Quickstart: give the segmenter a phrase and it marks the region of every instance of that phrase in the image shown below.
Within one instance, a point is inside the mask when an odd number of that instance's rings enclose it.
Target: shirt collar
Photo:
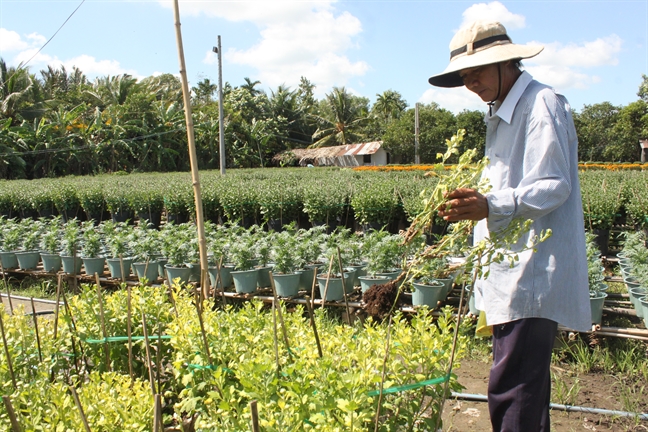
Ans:
[[[523,93],[533,78],[527,71],[523,71],[511,88],[505,99],[497,109],[494,115],[496,115],[510,125],[514,110]]]

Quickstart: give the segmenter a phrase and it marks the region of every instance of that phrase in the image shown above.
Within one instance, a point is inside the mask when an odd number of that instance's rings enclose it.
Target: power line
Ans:
[[[66,24],[77,11],[85,1],[86,0],[82,0],[81,2],[76,8],[68,17],[58,29],[45,43],[34,55],[23,64],[18,68],[23,67],[24,67],[37,55],[41,52],[58,33]]]

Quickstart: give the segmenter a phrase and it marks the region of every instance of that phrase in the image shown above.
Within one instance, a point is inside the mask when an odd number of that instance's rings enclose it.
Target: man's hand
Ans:
[[[487,217],[489,211],[486,197],[473,189],[461,188],[453,191],[447,194],[446,206],[439,211],[439,215],[445,220],[451,222],[465,220],[473,220],[477,221]]]

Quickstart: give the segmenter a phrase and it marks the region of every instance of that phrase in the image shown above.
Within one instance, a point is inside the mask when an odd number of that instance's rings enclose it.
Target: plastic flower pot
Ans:
[[[232,271],[231,274],[235,288],[236,293],[252,293],[256,291],[258,281],[258,277],[259,269],[250,269],[252,270],[236,271]]]
[[[123,268],[125,276],[126,277],[130,276],[132,263],[133,263],[133,258],[110,258],[106,260],[106,261],[110,274],[112,278],[121,279],[122,277],[122,261],[123,263]]]
[[[2,265],[5,270],[17,268],[18,266],[18,261],[15,252],[11,251],[2,251],[0,254],[0,261]]]
[[[398,270],[394,270],[386,272],[378,272],[377,271],[376,276],[385,276],[389,278],[390,280],[394,280],[395,279],[400,275],[401,271],[399,268]]]
[[[366,264],[362,264],[360,265],[351,265],[347,266],[355,270],[355,276],[352,283],[354,287],[360,284],[359,277],[364,276],[367,274],[366,269]]]
[[[161,257],[157,259],[158,267],[158,276],[163,279],[167,278],[166,277],[166,270],[165,266],[166,266],[168,260],[165,258]]]
[[[43,271],[51,273],[58,272],[62,266],[62,262],[61,258],[59,254],[45,253],[41,253],[41,257],[43,264]]]
[[[642,306],[641,308],[640,298],[648,295],[648,290],[645,288],[639,286],[637,287],[633,287],[629,289],[629,293],[630,299],[635,309],[637,317],[644,318],[644,314]]]
[[[443,282],[434,280],[431,284],[412,282],[413,289],[412,298],[412,304],[415,306],[427,306],[432,309],[436,308],[439,302],[445,299],[446,291],[446,287]]]
[[[191,273],[191,269],[187,267],[176,267],[165,264],[164,266],[165,270],[170,286],[172,286],[175,280],[178,279],[180,283],[185,284],[189,281],[190,273]]]
[[[191,269],[191,270],[189,278],[189,282],[200,282],[201,274],[201,266],[199,262],[197,263],[187,263],[187,267]]]
[[[453,285],[453,278],[438,278],[436,280],[444,284],[445,292],[445,298],[449,294],[452,289]]]
[[[70,256],[61,256],[62,266],[64,272],[70,274],[80,274],[83,262],[80,257]]]
[[[274,283],[277,296],[282,297],[292,297],[298,295],[301,274],[297,273],[290,273],[288,274],[273,274]]]
[[[644,324],[647,328],[648,326],[648,296],[643,296],[638,299],[641,307],[642,308]]]
[[[600,324],[602,320],[602,315],[604,302],[606,297],[607,297],[607,293],[599,293],[594,296],[590,296],[590,303],[592,319],[592,324]]]
[[[346,268],[344,269],[345,275],[345,284],[344,282],[345,291],[348,295],[354,291],[354,281],[356,278],[356,270],[353,268]]]
[[[232,266],[223,265],[220,270],[222,283],[219,281],[217,286],[216,282],[218,273],[217,267],[209,267],[208,270],[210,278],[211,285],[219,288],[223,287],[227,289],[231,287],[233,283],[231,273],[234,267]]]
[[[266,288],[271,286],[270,278],[269,274],[273,267],[271,266],[267,266],[263,267],[257,267],[258,273],[257,286],[260,288]]]
[[[104,274],[105,262],[105,258],[103,257],[90,258],[86,257],[81,257],[86,275],[93,276],[98,273],[100,277]]]
[[[145,278],[150,282],[155,282],[158,278],[158,264],[156,260],[151,260],[148,262],[141,262],[133,263],[132,266],[136,273],[140,282]]]
[[[358,278],[361,289],[363,293],[367,291],[371,286],[376,285],[382,285],[387,283],[392,280],[384,276],[359,276]]]
[[[40,260],[40,252],[36,251],[25,251],[23,252],[16,252],[16,256],[18,263],[18,267],[22,270],[32,270],[36,269]]]
[[[341,277],[329,277],[328,289],[326,289],[326,285],[327,279],[326,275],[321,274],[317,276],[318,286],[320,294],[320,298],[322,298],[326,301],[336,301],[340,300],[344,298],[344,291]],[[353,274],[348,272],[344,272],[345,282],[347,282],[349,278],[353,276]],[[323,297],[326,290],[326,298]]]
[[[464,289],[465,289],[465,294],[463,295],[467,296],[470,294],[470,298],[463,300],[468,302],[469,310],[470,313],[475,316],[478,316],[480,312],[479,309],[476,308],[475,304],[475,300],[474,289],[472,293],[471,292],[471,285],[466,285]]]
[[[316,272],[319,272],[319,269],[323,266],[320,264],[310,264],[306,265],[304,269],[299,269],[295,271],[301,275],[299,288],[308,291],[309,293],[311,292]]]

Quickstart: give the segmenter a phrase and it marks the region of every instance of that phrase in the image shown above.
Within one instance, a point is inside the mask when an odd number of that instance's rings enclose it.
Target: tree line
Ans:
[[[170,73],[139,80],[128,74],[100,77],[91,82],[81,70],[49,67],[37,75],[22,67],[9,67],[0,57],[0,178],[6,179],[55,177],[120,172],[154,172],[188,171],[189,165],[181,81]],[[320,100],[314,97],[315,86],[303,76],[297,89],[282,85],[267,93],[257,88],[261,83],[247,78],[239,85],[223,84],[223,97],[226,164],[227,168],[243,168],[295,163],[289,157],[272,161],[275,155],[290,149],[367,142],[381,140],[393,163],[412,163],[414,159],[414,108],[410,108],[399,92],[389,89],[377,95],[373,105],[368,98],[354,95],[343,87],[335,87]],[[626,106],[615,106],[607,102],[586,106],[574,115],[580,141],[579,156],[582,161],[610,161],[633,162],[639,160],[638,138],[648,137],[648,78],[644,75],[636,101]],[[437,154],[445,149],[445,141],[460,128],[466,128],[465,148],[484,149],[485,126],[482,112],[466,110],[456,114],[431,103],[419,105],[419,142],[421,163],[435,163]],[[200,169],[220,169],[217,85],[206,77],[191,88],[194,133]]]

